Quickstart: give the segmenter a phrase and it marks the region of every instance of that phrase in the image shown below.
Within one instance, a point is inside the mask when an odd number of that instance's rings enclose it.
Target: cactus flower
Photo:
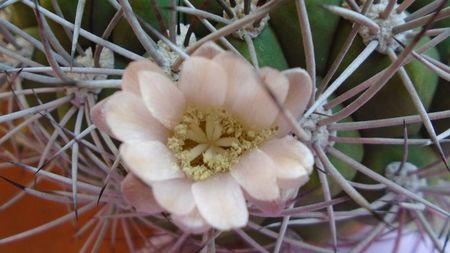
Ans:
[[[289,134],[290,126],[269,93],[295,116],[300,118],[312,93],[311,79],[305,71],[298,68],[280,72],[271,68],[262,68],[257,71],[242,58],[211,43],[206,43],[183,63],[178,83],[172,82],[161,69],[149,61],[132,62],[125,71],[122,82],[122,90],[99,103],[91,110],[92,118],[97,127],[121,141],[120,154],[129,171],[121,186],[125,199],[139,211],[153,213],[163,210],[170,213],[172,221],[185,231],[199,233],[211,228],[226,230],[246,226],[249,217],[248,207],[252,206],[266,212],[278,212],[297,194],[299,187],[308,181],[314,161],[311,151],[302,143]]]

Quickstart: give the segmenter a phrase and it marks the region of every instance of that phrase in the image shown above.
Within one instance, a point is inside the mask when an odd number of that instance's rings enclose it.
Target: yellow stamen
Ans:
[[[173,153],[180,163],[181,168],[188,178],[197,181],[203,180],[220,173],[228,172],[233,165],[237,163],[242,154],[253,149],[276,133],[276,128],[256,130],[245,127],[240,121],[225,110],[221,109],[211,109],[204,111],[192,107],[188,107],[180,123],[174,129],[174,135],[168,139],[167,146]]]
[[[200,144],[196,146],[189,151],[189,161],[191,161],[195,159],[199,156],[206,150],[208,149],[208,145],[206,144]]]

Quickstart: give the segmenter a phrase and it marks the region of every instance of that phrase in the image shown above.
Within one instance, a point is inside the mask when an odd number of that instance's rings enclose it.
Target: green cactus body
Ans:
[[[32,56],[32,60],[36,62],[44,65],[48,65],[48,63],[47,59],[45,55],[42,51],[35,49]],[[24,89],[39,88],[43,87],[43,84],[29,80],[23,80],[22,85]],[[49,93],[45,94],[41,94],[37,96],[42,102],[43,103],[49,102],[55,99],[56,95],[53,93]],[[24,31],[35,38],[39,40],[40,38],[39,29],[36,27],[31,27],[24,29]],[[38,103],[35,98],[31,97],[28,97],[28,102],[32,105],[37,105]]]
[[[26,96],[26,100],[29,106],[36,106],[42,103],[47,103],[52,101],[58,98],[58,93],[45,93],[43,94],[38,94],[35,96]],[[36,62],[44,65],[48,65],[47,59],[44,53],[38,49],[34,49],[32,54],[31,59]],[[23,79],[21,83],[23,89],[30,89],[41,88],[45,86],[45,85],[39,82]],[[32,36],[36,39],[40,40],[40,36],[39,31],[37,27],[29,27],[24,29],[24,33],[25,32]],[[52,124],[48,121],[44,121],[43,126],[48,129],[52,129]],[[58,112],[62,107],[58,107],[52,114],[53,118],[58,116]]]
[[[447,80],[440,79],[439,85],[437,89],[436,94],[433,99],[432,105],[430,111],[442,111],[450,109],[450,98],[449,100],[450,92],[450,84]],[[450,129],[450,119],[446,118],[448,119],[444,119],[438,120],[433,122],[433,126],[434,126],[438,134]],[[444,154],[450,152],[450,143],[446,142],[441,143],[441,144],[445,150]],[[422,129],[422,132],[425,132],[425,129]],[[427,133],[422,133],[425,135]]]
[[[316,203],[318,200],[323,199],[323,193],[317,172],[318,173],[322,173],[315,170],[311,176],[310,181],[306,185],[302,187],[302,192],[306,193],[301,200],[302,203]],[[361,161],[363,157],[364,150],[362,144],[343,144],[339,143],[334,145],[334,149],[335,148],[346,154],[351,157],[356,161]],[[331,162],[340,173],[345,179],[349,180],[353,179],[356,174],[356,171],[348,165],[341,161],[333,157],[329,157]],[[330,189],[331,196],[335,196],[342,192],[341,188],[335,181],[332,177],[328,176],[328,181]],[[357,131],[344,131],[342,132],[338,132],[337,137],[360,137],[359,132]],[[346,120],[346,122],[351,122],[351,120]]]
[[[450,102],[449,98],[450,94],[450,86],[449,82],[440,78],[436,93],[433,99],[432,105],[430,111],[439,111],[448,110],[450,107]],[[446,39],[436,46],[439,51],[441,62],[445,64],[450,64],[450,39]],[[443,119],[441,120],[435,121],[433,125],[434,125],[438,134],[450,128],[450,119]],[[411,5],[411,10],[415,11],[434,1],[426,0],[416,0],[412,6]],[[433,24],[432,28],[446,28],[450,27],[450,18],[446,18],[437,22]],[[450,151],[450,143],[441,143],[446,153]],[[450,6],[450,2],[448,2],[446,6]],[[427,133],[422,133],[425,135]]]
[[[418,114],[414,105],[398,74],[396,74],[370,101],[354,113],[354,119],[359,121],[388,118],[409,115]],[[437,86],[438,76],[415,59],[405,67],[425,108],[429,108]],[[342,85],[338,91],[338,93],[346,91],[368,79],[391,64],[391,60],[386,56],[375,51]],[[335,76],[337,76],[350,64],[365,47],[360,37],[358,35]],[[372,129],[362,131],[363,136],[374,136],[395,137],[403,135],[403,127],[389,127],[391,128]],[[336,36],[331,59],[335,58],[348,35],[351,27],[349,23],[345,21],[340,25],[340,31]],[[411,135],[417,134],[420,128],[419,124],[408,126],[408,133]],[[439,57],[437,50],[433,48],[426,53],[435,59]],[[430,40],[425,38],[419,43],[419,47]]]
[[[98,36],[102,36],[102,35],[109,24],[113,16],[116,11],[112,5],[110,4],[108,0],[95,0],[88,2],[90,5],[88,9],[90,21],[89,22],[89,31]]]
[[[319,171],[315,170],[311,176],[310,181],[306,185],[302,187],[302,192],[306,193],[303,197],[301,201],[303,203],[316,203],[319,199],[323,199],[323,193],[320,181],[318,175]],[[350,144],[336,143],[333,147],[344,153],[351,157],[356,161],[360,162],[363,158],[364,150],[362,144]],[[348,180],[352,180],[356,174],[356,170],[347,164],[331,156],[329,158],[331,162],[344,178]],[[328,176],[328,181],[330,189],[331,196],[335,196],[342,192],[341,188],[335,181],[335,180]],[[338,137],[360,137],[359,131],[354,130],[352,131],[338,131],[337,134]],[[343,122],[351,122],[353,121],[350,117],[343,119]],[[342,106],[338,105],[334,110],[335,111],[342,109]]]
[[[315,49],[315,55],[317,74],[324,76],[326,69],[330,50],[333,44],[333,38],[339,22],[339,17],[331,14],[320,5],[327,4],[338,5],[343,1],[339,0],[307,0],[306,3]],[[294,1],[288,1],[270,14],[270,23],[278,38],[282,47],[290,67],[306,67],[305,56],[301,34],[300,26]]]
[[[194,0],[190,2],[198,9],[203,10],[208,12],[219,16],[223,16],[223,10],[222,8],[216,0]],[[210,32],[200,21],[199,19],[194,16],[190,15],[184,15],[184,20],[185,18],[186,23],[191,25],[193,33],[195,34],[197,38],[201,38],[209,34]],[[215,25],[215,22],[209,21],[214,25]]]
[[[364,155],[363,164],[380,174],[384,175],[386,166],[393,161],[401,161],[403,157],[403,146],[399,145],[366,145],[364,148]],[[376,219],[372,217],[358,219],[350,219],[336,222],[337,233],[341,239],[346,238],[351,238],[360,233],[364,229],[368,229],[368,224],[377,223]],[[303,226],[295,229],[304,239],[318,243],[324,243],[329,242],[331,235],[328,222],[325,222],[318,225],[310,226]],[[438,157],[435,151],[429,147],[409,146],[409,155],[407,161],[415,165],[419,168],[434,162]],[[360,191],[365,199],[371,202],[381,197],[386,193],[383,191]],[[375,184],[379,183],[358,172],[353,181],[368,184]],[[354,203],[351,202],[335,206],[335,210],[350,210],[359,206]],[[322,236],[317,236],[318,233]]]
[[[156,28],[162,32],[167,32],[165,31],[161,31],[160,22],[163,22],[167,27],[169,14],[168,10],[169,2],[168,0],[157,0],[156,3],[158,7],[162,20],[158,20],[157,13],[153,7],[150,1],[146,0],[135,0],[130,3],[136,15],[144,20],[153,27]],[[123,17],[119,22],[113,32],[112,37],[112,41],[116,44],[122,47],[132,51],[136,53],[143,54],[145,51],[125,17]]]
[[[279,43],[272,29],[269,26],[264,29],[260,35],[253,40],[254,45],[259,64],[262,67],[266,66],[281,70],[287,69],[288,65],[281,48]],[[248,47],[246,42],[242,40],[233,37],[228,39],[236,48],[247,60],[251,61]]]
[[[66,34],[62,26],[51,20],[48,20],[48,23],[51,29],[59,41],[66,51],[70,52],[71,46],[71,40]],[[77,1],[57,1],[60,7],[65,19],[73,23],[75,19],[76,8],[77,6]],[[50,11],[55,12],[55,11],[52,5],[51,0],[45,0],[41,2],[42,6]],[[83,15],[81,26],[84,30],[88,28],[88,19],[86,15]],[[86,40],[80,37],[79,44],[85,47],[90,43]]]
[[[402,161],[404,154],[404,149],[403,145],[385,145],[381,146],[377,145],[366,145],[364,148],[365,152],[363,164],[378,173],[384,175],[386,166],[390,163],[394,161]],[[423,167],[439,159],[438,155],[432,147],[426,146],[427,147],[409,145],[408,150],[408,157],[407,162],[411,163],[418,167],[418,168]],[[364,175],[358,173],[358,174],[355,178],[358,182],[367,183],[375,183],[373,180]]]
[[[108,0],[88,0],[86,3],[82,19],[81,28],[91,32],[99,36],[101,36],[114,14],[114,8],[109,4]],[[65,49],[70,52],[72,41],[66,34],[61,26],[52,20],[48,20],[49,26]],[[67,1],[59,0],[58,3],[65,19],[73,23],[76,16],[77,1]],[[55,13],[51,0],[42,0],[41,5],[45,8]],[[90,42],[80,36],[79,43],[83,48],[90,46]],[[101,9],[101,15],[97,12]]]
[[[10,21],[15,25],[22,29],[24,29],[30,27],[36,26],[37,24],[35,16],[33,10],[28,7],[22,3],[17,3],[8,7],[7,6],[7,11],[10,11],[11,15]],[[24,17],[28,17],[29,18],[24,18]]]
[[[450,39],[447,38],[447,39],[437,45],[437,50],[438,48],[441,57],[441,61],[447,64],[449,64],[450,56]],[[431,0],[416,0],[412,5],[410,9],[412,10],[410,11],[415,11],[435,1]],[[450,18],[445,18],[445,19],[435,22],[432,26],[432,28],[446,28],[450,27]],[[450,7],[450,2],[447,2],[446,7]]]

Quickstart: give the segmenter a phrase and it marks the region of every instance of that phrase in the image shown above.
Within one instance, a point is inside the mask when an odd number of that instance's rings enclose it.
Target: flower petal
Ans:
[[[237,164],[231,168],[231,174],[236,180],[245,190],[249,195],[256,199],[266,201],[273,200],[279,197],[279,189],[277,184],[276,169],[277,171],[276,165],[268,155],[258,149],[254,149],[254,150],[242,156]]]
[[[153,192],[156,200],[160,205],[171,213],[181,215],[187,215],[195,208],[195,204],[193,196],[191,189],[192,184],[190,180],[184,179],[175,179],[171,180],[157,181],[152,183]]]
[[[164,127],[161,123],[152,116],[141,99],[132,93],[119,91],[114,94],[107,99],[102,106],[100,114],[104,115],[104,121],[111,131],[112,135],[116,138],[122,141],[131,141],[135,140],[142,141],[151,140],[166,141],[169,133],[168,129]],[[100,127],[104,128],[100,120]]]
[[[268,67],[264,67],[259,70],[259,71],[261,78],[261,79],[270,89],[273,93],[279,103],[284,103],[285,99],[287,98],[289,86],[289,82],[285,75],[278,71],[278,70]]]
[[[213,59],[214,57],[220,53],[224,52],[224,50],[215,43],[210,41],[208,41],[202,45],[196,50],[195,50],[191,56],[196,56],[205,58],[209,59]]]
[[[217,107],[223,105],[226,96],[227,86],[227,77],[222,67],[216,63],[208,59],[200,57],[191,57],[185,61],[183,65],[179,83],[180,90],[183,92],[187,100],[187,102],[199,107]]]
[[[137,253],[161,253],[173,251],[173,247],[178,241],[179,237],[177,234],[164,232],[154,231],[151,236],[146,239],[145,247],[140,249],[139,251],[134,251]],[[177,253],[190,253],[198,251],[198,247],[196,244],[188,243],[184,243],[181,245],[177,246]]]
[[[259,209],[263,211],[265,214],[278,215],[286,208],[297,195],[299,190],[298,187],[296,188],[280,189],[280,197],[274,200],[270,201],[263,201],[255,199],[250,196],[246,196],[246,199],[253,204]]]
[[[148,185],[152,185],[153,181],[158,181],[179,178],[184,176],[177,163],[176,158],[173,157],[171,153],[164,144],[154,141],[149,141],[147,142],[129,142],[123,143],[120,147],[120,154],[131,171],[144,182]]]
[[[122,90],[133,93],[136,95],[140,96],[141,92],[140,91],[139,81],[138,78],[138,74],[143,71],[150,71],[162,74],[164,75],[163,70],[154,63],[148,60],[141,60],[135,61],[130,63],[126,68],[122,78]]]
[[[172,221],[179,227],[184,231],[189,233],[198,234],[205,232],[210,228],[209,224],[205,221],[199,212],[197,208],[194,208],[190,213],[183,215],[172,215]]]
[[[280,139],[272,139],[260,147],[275,163],[277,166],[276,175],[278,179],[278,185],[282,188],[289,188],[298,187],[306,183],[309,179],[309,174],[311,173],[314,162],[314,158],[310,150],[302,143],[291,136],[287,136]]]
[[[288,95],[284,104],[285,108],[296,118],[300,117],[306,108],[310,100],[312,93],[313,89],[313,85],[310,77],[306,71],[300,68],[295,68],[281,72],[289,79],[289,86]],[[290,131],[292,127],[282,114],[280,113],[276,120],[276,125],[279,126],[278,136],[284,136]]]
[[[141,71],[138,75],[140,85],[141,95],[144,102],[148,109],[156,119],[157,119],[165,126],[170,129],[173,129],[179,121],[183,114],[185,109],[185,100],[184,96],[178,88],[165,76],[158,73],[147,71]]]
[[[276,78],[271,69],[268,68],[264,70],[260,78],[253,67],[242,58],[230,52],[225,52],[216,56],[213,60],[220,64],[226,71],[228,79],[228,88],[226,104],[230,111],[236,115],[247,125],[251,128],[266,128],[271,127],[278,114],[278,108],[271,98],[262,82],[264,80],[276,81],[268,84],[269,88],[274,91],[277,90],[277,99],[284,101],[287,91],[287,80],[284,84],[282,78]]]
[[[245,226],[248,221],[248,212],[242,190],[235,180],[227,173],[212,177],[206,180],[197,182],[192,185],[192,190],[197,208],[204,219],[213,227],[222,230],[227,230]]]
[[[109,136],[113,136],[111,129],[108,125],[105,118],[105,106],[108,99],[106,99],[99,102],[92,108],[90,112],[90,116],[92,121],[98,129],[104,132]]]
[[[156,201],[153,195],[152,191],[150,187],[146,185],[133,174],[129,172],[125,179],[121,183],[121,188],[122,194],[125,200],[131,205],[139,212],[151,214],[159,213],[163,211],[163,210]]]
[[[174,235],[167,233],[156,233],[154,234],[148,238],[148,243],[152,246],[145,247],[136,252],[139,253],[157,253],[164,252],[168,251],[173,244],[175,241],[176,243],[176,238]]]

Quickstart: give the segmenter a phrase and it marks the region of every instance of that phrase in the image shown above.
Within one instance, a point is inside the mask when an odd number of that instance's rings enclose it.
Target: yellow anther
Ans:
[[[204,180],[210,177],[220,173],[228,172],[244,153],[250,151],[275,134],[276,130],[275,128],[257,130],[252,129],[248,129],[235,117],[223,109],[212,109],[204,111],[192,107],[188,107],[180,123],[175,127],[173,136],[168,139],[167,145],[174,155],[179,161],[182,169],[186,176],[196,181]]]

